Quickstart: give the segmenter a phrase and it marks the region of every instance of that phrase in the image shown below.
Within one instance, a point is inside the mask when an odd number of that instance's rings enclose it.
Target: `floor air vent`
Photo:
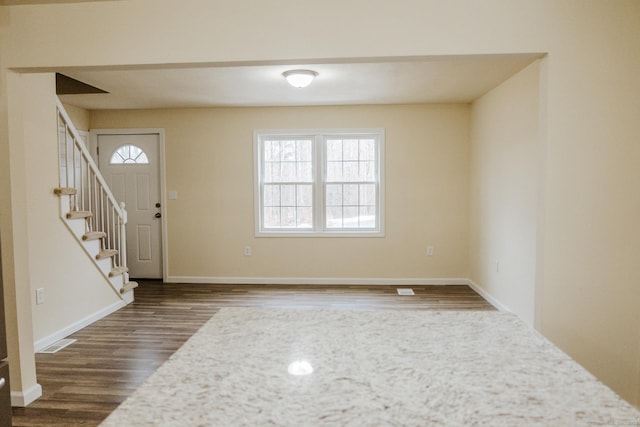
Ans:
[[[410,288],[397,288],[397,291],[398,295],[415,295],[413,290]]]
[[[37,353],[42,353],[51,354],[56,353],[62,349],[70,345],[76,341],[76,339],[62,339],[41,350]]]

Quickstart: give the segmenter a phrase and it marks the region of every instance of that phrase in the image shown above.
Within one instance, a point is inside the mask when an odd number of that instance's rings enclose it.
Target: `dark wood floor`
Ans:
[[[36,354],[37,380],[43,389],[43,396],[26,408],[13,408],[13,426],[46,426],[97,425],[122,402],[196,331],[222,307],[237,306],[350,309],[429,310],[493,310],[493,307],[467,286],[413,286],[416,296],[397,296],[395,286],[348,286],[222,285],[166,284],[150,281],[141,283],[135,292],[136,302],[70,336],[78,341],[55,354]]]

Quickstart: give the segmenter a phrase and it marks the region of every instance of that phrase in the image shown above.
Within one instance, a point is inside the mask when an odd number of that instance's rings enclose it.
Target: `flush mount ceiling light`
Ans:
[[[311,70],[301,69],[296,70],[292,70],[286,71],[282,74],[288,82],[290,84],[294,87],[299,88],[303,88],[308,86],[318,74],[317,72]]]

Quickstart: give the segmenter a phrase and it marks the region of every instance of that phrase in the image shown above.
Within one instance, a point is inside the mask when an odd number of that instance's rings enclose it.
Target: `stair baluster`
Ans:
[[[101,251],[94,257],[94,261],[105,258],[111,260],[111,271],[104,274],[119,294],[125,294],[136,287],[134,282],[129,283],[126,256],[126,225],[127,217],[124,203],[118,203],[98,168],[88,149],[83,142],[60,101],[57,100],[57,110],[59,137],[59,152],[60,174],[59,187],[53,190],[56,195],[68,198],[69,204],[66,215],[66,220],[77,218],[84,220],[85,231],[79,239],[85,241],[100,240]],[[122,275],[122,283],[116,287],[110,279]]]

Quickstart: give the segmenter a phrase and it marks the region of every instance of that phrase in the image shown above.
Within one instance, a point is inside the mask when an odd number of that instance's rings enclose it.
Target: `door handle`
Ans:
[[[159,213],[157,213],[154,215],[156,219],[157,218],[161,218],[161,213],[157,212]]]
[[[2,389],[5,385],[6,382],[4,377],[1,377],[0,380],[0,389]]]

